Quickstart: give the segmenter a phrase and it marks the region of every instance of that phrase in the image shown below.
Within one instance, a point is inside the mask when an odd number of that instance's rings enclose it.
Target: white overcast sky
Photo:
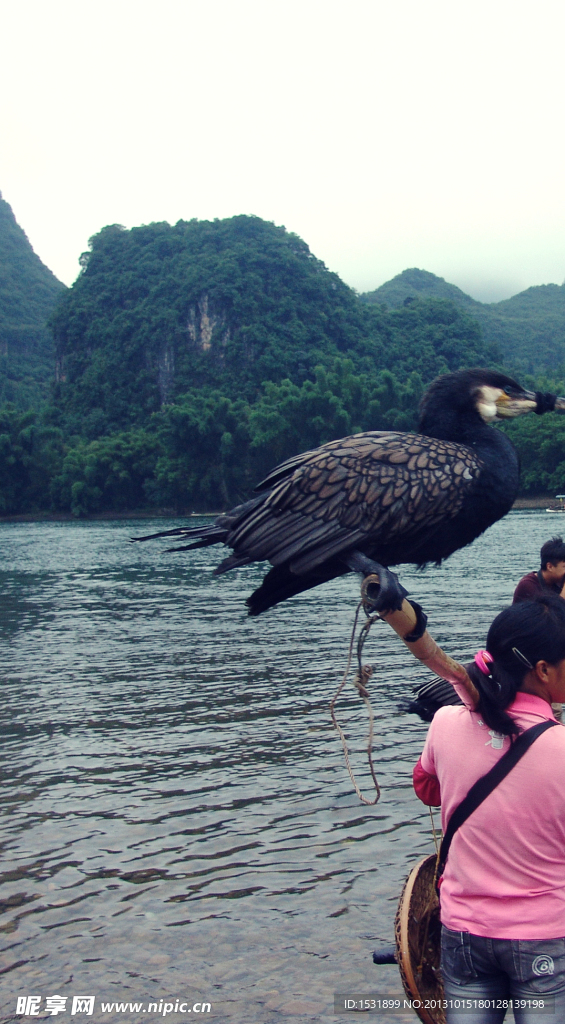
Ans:
[[[326,265],[359,291],[375,288],[407,267],[420,267],[446,278],[485,302],[505,297],[532,285],[565,280],[564,82],[565,77],[564,0],[84,0],[0,0],[0,189],[42,260],[68,285],[74,280],[89,237],[110,222],[131,226],[158,220],[209,219],[252,213],[298,233]]]

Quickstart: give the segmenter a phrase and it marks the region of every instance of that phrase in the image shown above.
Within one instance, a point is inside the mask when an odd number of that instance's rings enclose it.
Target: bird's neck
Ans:
[[[483,442],[488,444],[493,432],[492,427],[485,423],[477,412],[465,410],[464,412],[443,407],[441,410],[426,411],[419,424],[419,433],[443,440],[464,444],[475,447]]]

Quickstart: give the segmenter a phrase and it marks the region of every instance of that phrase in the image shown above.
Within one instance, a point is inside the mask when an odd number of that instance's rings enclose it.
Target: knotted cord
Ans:
[[[368,617],[361,629],[357,643],[356,651],[357,659],[357,669],[353,682],[364,702],[367,709],[369,724],[367,740],[367,755],[369,768],[376,793],[375,799],[367,799],[361,792],[352,769],[345,735],[337,720],[335,709],[335,705],[347,682],[351,667],[355,639],[360,612],[365,606],[366,595],[357,605],[349,646],[347,661],[341,682],[330,704],[330,711],[333,724],[339,734],[343,747],[345,763],[352,783],[359,800],[365,805],[374,806],[379,800],[381,793],[373,764],[372,751],[374,732],[374,716],[367,688],[368,681],[373,673],[373,666],[362,664],[362,653],[363,647],[373,623],[380,620],[380,615],[375,615]]]

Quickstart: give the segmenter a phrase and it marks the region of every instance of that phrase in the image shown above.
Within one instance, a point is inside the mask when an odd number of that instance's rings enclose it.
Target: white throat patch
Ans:
[[[501,394],[500,389],[485,385],[478,389],[477,396],[476,407],[483,420],[488,423],[494,421],[497,417],[497,411],[496,400]]]

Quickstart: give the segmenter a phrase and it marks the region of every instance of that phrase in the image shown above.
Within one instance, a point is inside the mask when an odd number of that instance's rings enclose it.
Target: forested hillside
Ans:
[[[79,512],[151,503],[178,508],[218,508],[245,497],[254,482],[279,460],[343,434],[391,425],[408,430],[415,425],[415,410],[425,382],[447,369],[493,361],[495,353],[483,343],[477,324],[450,303],[431,299],[391,313],[359,302],[357,295],[312,255],[302,239],[258,218],[242,216],[223,221],[149,225],[128,231],[112,225],[93,238],[79,278],[60,303],[53,319],[57,358],[52,423],[64,424],[68,449],[50,486],[53,505]]]
[[[40,403],[47,397],[54,372],[54,350],[52,334],[47,327],[47,322],[64,288],[34,252],[23,230],[17,223],[11,208],[0,194],[0,403],[12,402],[21,409]]]
[[[550,284],[532,287],[507,300],[487,304],[476,301],[455,286],[428,272],[417,269],[406,270],[374,291],[361,296],[362,301],[372,304],[385,304],[392,308],[400,307],[416,298],[444,298],[452,301],[480,323],[485,342],[498,348],[508,370],[518,375],[547,373],[563,375],[565,367],[565,285]]]
[[[77,515],[137,509],[185,511],[221,509],[247,497],[255,483],[282,459],[333,438],[367,429],[414,429],[418,403],[425,386],[440,373],[466,366],[500,364],[500,355],[450,284],[434,297],[434,275],[427,275],[418,295],[409,295],[395,308],[361,298],[311,254],[305,242],[282,228],[254,217],[242,216],[220,221],[161,223],[126,230],[114,224],[95,235],[81,261],[82,271],[72,288],[63,293],[50,321],[55,338],[56,378],[48,400],[24,411],[6,404],[0,410],[0,514],[49,510]],[[531,491],[553,487],[565,458],[565,437],[553,433],[556,416],[541,424],[516,425],[519,444],[525,455],[527,488]],[[554,381],[539,380],[544,390],[563,388]]]
[[[364,293],[360,297],[362,301],[371,304],[385,304],[393,308],[402,306],[407,300],[439,298],[449,300],[474,312],[477,306],[482,305],[469,296],[456,286],[429,272],[415,268],[405,270],[373,291]]]
[[[91,240],[91,251],[83,257],[83,273],[61,302],[53,319],[57,356],[57,403],[91,438],[119,428],[146,423],[147,417],[189,393],[202,396],[213,390],[254,403],[265,381],[278,384],[286,378],[298,386],[313,378],[317,365],[329,369],[346,356],[369,383],[382,370],[391,369],[401,381],[414,371],[427,380],[452,366],[493,359],[493,353],[483,342],[476,324],[450,304],[433,302],[389,313],[359,302],[357,295],[315,258],[300,238],[258,218],[242,216],[223,221],[164,223],[126,230],[116,226],[108,227]]]

